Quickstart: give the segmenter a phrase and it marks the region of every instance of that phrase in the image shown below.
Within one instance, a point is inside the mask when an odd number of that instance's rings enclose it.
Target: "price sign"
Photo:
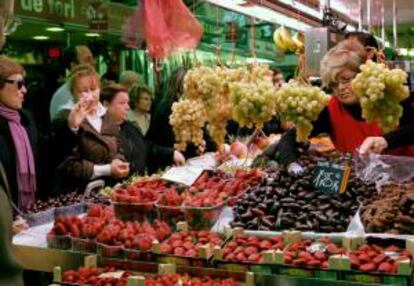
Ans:
[[[350,168],[347,164],[344,166],[327,162],[318,162],[313,174],[312,181],[313,187],[318,190],[322,192],[334,194],[335,193],[341,193],[345,192],[349,177],[350,172]]]
[[[203,168],[192,166],[181,166],[179,167],[173,167],[166,171],[161,178],[165,180],[171,181],[176,183],[180,183],[185,185],[190,186],[194,183],[204,170],[203,169]]]

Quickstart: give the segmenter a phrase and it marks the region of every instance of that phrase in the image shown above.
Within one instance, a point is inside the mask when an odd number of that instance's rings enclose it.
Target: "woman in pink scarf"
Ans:
[[[32,119],[26,112],[22,111],[22,105],[27,91],[24,80],[25,71],[23,67],[6,56],[0,56],[0,159],[6,171],[10,187],[13,202],[20,208],[25,208],[34,201],[36,189],[36,176],[34,155],[36,138],[36,130]]]

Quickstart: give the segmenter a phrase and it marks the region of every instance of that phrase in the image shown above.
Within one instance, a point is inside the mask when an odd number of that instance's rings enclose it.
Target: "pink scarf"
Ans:
[[[16,160],[18,191],[18,203],[19,207],[26,207],[35,200],[36,181],[34,157],[29,139],[26,130],[22,125],[20,116],[17,110],[11,109],[0,103],[0,116],[7,119],[16,152]]]

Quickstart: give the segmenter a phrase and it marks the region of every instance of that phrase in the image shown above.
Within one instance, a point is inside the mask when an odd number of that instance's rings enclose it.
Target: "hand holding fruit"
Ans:
[[[380,153],[388,147],[388,144],[384,137],[367,137],[361,145],[359,149],[359,153],[361,154],[365,154],[369,152]]]
[[[12,226],[13,232],[13,234],[17,234],[24,231],[28,229],[29,227],[26,221],[26,220],[19,216],[13,222]]]
[[[111,163],[111,176],[113,176],[115,178],[122,178],[126,177],[129,173],[129,163],[124,162],[118,159],[114,159]]]
[[[184,156],[181,152],[177,151],[174,151],[173,158],[174,164],[178,166],[181,166],[185,164],[186,160]]]

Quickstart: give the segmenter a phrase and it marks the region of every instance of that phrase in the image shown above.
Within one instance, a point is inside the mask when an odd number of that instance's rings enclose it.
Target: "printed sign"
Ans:
[[[347,165],[344,166],[327,162],[318,162],[313,174],[312,183],[314,188],[322,192],[329,193],[341,193],[345,192],[349,177],[350,171],[350,167]]]

